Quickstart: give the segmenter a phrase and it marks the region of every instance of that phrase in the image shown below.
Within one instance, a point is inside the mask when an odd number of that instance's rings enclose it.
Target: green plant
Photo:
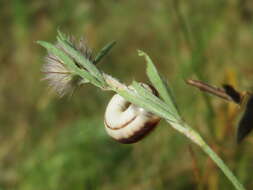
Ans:
[[[89,50],[85,44],[81,44],[80,46],[75,45],[73,41],[60,32],[58,32],[57,42],[56,46],[47,42],[39,41],[38,43],[44,47],[49,51],[48,62],[43,70],[46,74],[46,79],[50,80],[50,84],[61,96],[73,89],[76,85],[80,85],[86,83],[90,83],[103,90],[116,92],[130,102],[162,118],[175,129],[184,135],[197,145],[213,160],[226,176],[238,190],[243,190],[244,188],[222,160],[219,157],[209,146],[199,134],[183,120],[176,105],[169,86],[161,77],[149,56],[142,51],[138,51],[139,55],[145,57],[147,64],[147,75],[150,81],[160,95],[160,97],[155,96],[152,92],[143,87],[140,83],[133,81],[130,87],[120,82],[115,78],[103,72],[97,68],[90,56]],[[109,50],[112,47],[113,43],[103,48],[96,60],[100,60]]]

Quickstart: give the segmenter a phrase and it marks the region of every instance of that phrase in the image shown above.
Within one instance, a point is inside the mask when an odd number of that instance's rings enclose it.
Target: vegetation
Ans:
[[[232,189],[231,185],[224,176],[205,155],[163,122],[152,134],[142,141],[133,145],[121,145],[111,140],[105,133],[103,126],[103,111],[112,93],[104,94],[88,85],[84,88],[77,89],[71,97],[58,98],[54,93],[49,93],[44,82],[37,82],[44,76],[39,72],[46,52],[35,43],[38,39],[51,41],[55,39],[57,28],[69,33],[87,37],[90,46],[97,50],[109,41],[117,40],[117,44],[110,54],[102,60],[99,66],[108,73],[130,82],[133,78],[138,81],[147,81],[144,70],[145,66],[143,59],[137,56],[136,49],[143,49],[152,57],[158,68],[169,81],[177,98],[177,103],[183,117],[204,136],[212,147],[226,162],[243,184],[250,190],[253,186],[251,175],[253,153],[251,147],[252,137],[248,137],[242,144],[237,145],[235,141],[236,126],[240,110],[233,105],[203,94],[186,85],[183,79],[198,78],[218,85],[229,83],[243,90],[251,90],[251,69],[252,25],[250,3],[246,1],[223,1],[213,0],[188,2],[188,1],[105,1],[54,1],[48,2],[38,1],[30,2],[18,0],[1,5],[1,45],[0,49],[1,69],[0,87],[2,96],[0,97],[1,145],[0,157],[1,161],[0,189],[143,189]]]

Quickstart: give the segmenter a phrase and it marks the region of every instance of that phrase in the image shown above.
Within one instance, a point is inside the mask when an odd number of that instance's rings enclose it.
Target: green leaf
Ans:
[[[152,84],[156,89],[161,97],[169,107],[172,112],[179,118],[179,114],[175,104],[173,100],[171,92],[167,83],[162,79],[157,70],[155,66],[149,56],[144,52],[139,50],[138,52],[139,56],[144,56],[147,63],[147,75]]]
[[[71,59],[63,52],[52,44],[47,42],[41,41],[37,41],[38,45],[39,44],[45,48],[54,55],[58,57],[62,62],[69,70],[73,70],[73,72],[76,68],[76,66],[72,59]]]
[[[141,107],[146,110],[160,117],[168,120],[172,122],[176,122],[174,117],[171,116],[166,110],[162,109],[154,103],[150,102],[142,96],[141,96],[138,94],[133,90],[129,89],[125,90],[121,89],[115,89],[116,92],[130,102],[140,107]]]
[[[70,43],[69,38],[66,36],[68,35],[66,35],[59,30],[57,30],[57,31],[59,38],[63,40],[68,42],[69,43]]]
[[[74,74],[78,75],[83,78],[87,80],[96,86],[100,87],[101,89],[101,85],[97,79],[88,72],[86,70],[78,68],[72,59],[61,50],[54,46],[54,45],[47,42],[41,41],[36,42],[45,48],[54,55],[57,56],[68,69],[69,70]]]
[[[101,49],[97,54],[97,55],[94,60],[94,64],[97,64],[103,57],[107,55],[112,48],[116,43],[116,41],[114,41],[109,43]]]
[[[134,80],[131,86],[136,90],[137,94],[138,94],[142,97],[148,102],[152,104],[157,106],[158,109],[158,107],[163,110],[164,110],[168,113],[175,118],[174,114],[173,113],[169,108],[166,103],[165,103],[162,101],[149,90],[140,83],[139,83],[135,81]]]
[[[58,35],[57,39],[59,43],[63,48],[73,59],[80,64],[86,69],[96,78],[104,85],[105,85],[105,82],[103,77],[101,73],[91,61],[89,60],[79,52],[74,49],[68,42],[65,37],[62,37],[62,33],[61,35]]]

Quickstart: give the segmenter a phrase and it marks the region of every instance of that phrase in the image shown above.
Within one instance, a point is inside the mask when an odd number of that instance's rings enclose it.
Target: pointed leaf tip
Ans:
[[[38,44],[41,45],[45,42],[43,41],[41,41],[39,40],[35,42]]]
[[[137,50],[139,56],[144,56],[145,54],[145,52],[141,50]]]
[[[139,55],[144,57],[147,63],[147,67],[146,72],[149,79],[152,84],[158,92],[162,99],[166,102],[172,113],[174,113],[179,119],[180,117],[178,111],[169,87],[168,85],[162,78],[158,72],[152,60],[149,56],[149,55],[144,52],[140,50],[138,50]]]
[[[53,45],[47,42],[43,41],[37,41],[37,43],[48,50],[53,47]]]
[[[116,41],[113,41],[109,43],[104,46],[97,54],[94,60],[94,64],[96,64],[100,61],[101,61],[102,58],[107,55],[112,48],[116,43]]]

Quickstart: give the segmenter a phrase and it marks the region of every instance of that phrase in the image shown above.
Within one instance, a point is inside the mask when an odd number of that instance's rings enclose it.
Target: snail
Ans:
[[[115,94],[111,99],[106,109],[104,122],[106,131],[113,139],[121,143],[127,144],[134,143],[140,140],[149,134],[156,126],[159,122],[161,118],[146,110],[131,103],[118,94]],[[157,95],[156,91],[152,87],[142,83],[143,86],[154,94]]]

